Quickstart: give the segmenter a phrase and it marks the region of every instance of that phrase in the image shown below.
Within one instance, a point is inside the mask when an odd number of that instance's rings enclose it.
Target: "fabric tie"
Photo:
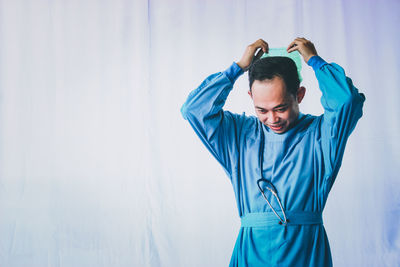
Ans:
[[[276,215],[272,212],[248,213],[241,217],[241,227],[265,227],[277,225],[282,224]],[[297,211],[299,212],[293,211],[291,212],[287,211],[286,214],[288,221],[285,225],[306,225],[319,224],[323,224],[322,216],[322,212],[313,212]],[[282,215],[282,212],[278,212],[279,215]]]

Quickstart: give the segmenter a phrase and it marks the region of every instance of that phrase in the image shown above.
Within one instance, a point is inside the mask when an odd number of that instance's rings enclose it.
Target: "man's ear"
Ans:
[[[252,98],[252,93],[250,89],[248,92],[248,93],[251,98]]]
[[[296,98],[298,103],[302,103],[301,102],[303,99],[305,95],[306,89],[306,88],[302,86],[300,87],[299,87],[296,94]]]

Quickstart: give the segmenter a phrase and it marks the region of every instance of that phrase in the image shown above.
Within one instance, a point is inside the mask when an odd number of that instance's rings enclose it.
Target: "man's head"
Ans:
[[[298,105],[303,99],[305,92],[305,88],[299,86],[300,84],[296,66],[293,60],[287,57],[265,57],[253,63],[249,70],[249,82],[250,88],[249,92],[254,104],[257,116],[261,122],[267,126],[273,131],[278,134],[283,133],[289,130],[298,117],[299,113],[299,109]]]

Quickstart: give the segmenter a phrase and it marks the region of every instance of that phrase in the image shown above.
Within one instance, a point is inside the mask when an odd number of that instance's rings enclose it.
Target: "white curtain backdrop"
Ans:
[[[246,46],[261,37],[273,47],[286,47],[296,36],[305,37],[313,41],[320,55],[327,61],[340,64],[366,98],[364,114],[348,143],[342,166],[325,208],[324,221],[330,242],[335,266],[400,266],[400,118],[400,51],[400,0],[386,1],[217,0],[0,0],[0,267],[31,267],[54,266],[58,267],[191,266],[227,266],[240,225],[231,184],[221,168],[180,115],[180,108],[190,91],[197,87],[207,75],[226,69],[233,61],[239,60]],[[300,107],[303,113],[321,114],[322,110],[319,100],[321,96],[312,70],[303,64],[303,83],[307,90],[305,100]],[[227,110],[253,114],[252,105],[248,95],[247,74],[238,80],[227,102]]]

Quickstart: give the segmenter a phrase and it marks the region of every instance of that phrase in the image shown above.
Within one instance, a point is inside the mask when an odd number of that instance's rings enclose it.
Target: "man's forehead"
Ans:
[[[271,80],[255,81],[253,84],[252,89],[252,93],[255,98],[263,99],[267,101],[272,101],[270,100],[278,101],[282,101],[286,100],[290,98],[289,96],[290,94],[287,90],[285,85],[282,80],[278,80],[281,78],[277,78],[276,80]]]
[[[275,76],[271,79],[257,80],[255,80],[252,86],[252,91],[255,90],[256,90],[261,92],[261,90],[273,89],[278,90],[284,92],[286,91],[286,85],[284,81],[281,77],[277,76]]]
[[[293,99],[292,95],[285,90],[287,89],[271,88],[256,88],[253,93],[253,98],[254,106],[257,108],[266,110],[275,109],[289,105],[292,103]]]

